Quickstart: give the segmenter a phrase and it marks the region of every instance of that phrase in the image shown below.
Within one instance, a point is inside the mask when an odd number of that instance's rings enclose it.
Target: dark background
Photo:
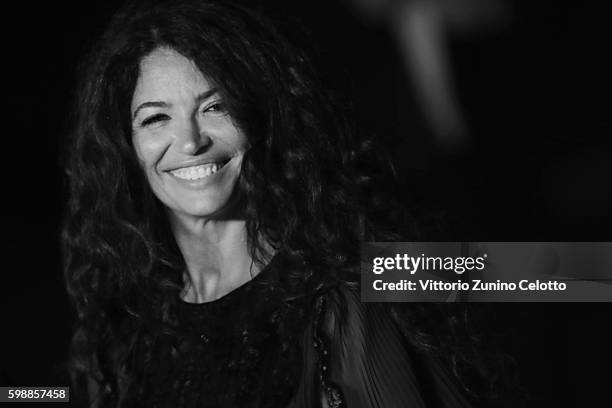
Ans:
[[[350,9],[348,1],[251,1],[273,17],[303,27],[327,84],[351,98],[362,130],[376,135],[392,151],[404,188],[397,197],[445,219],[445,239],[472,241],[611,241],[612,150],[602,60],[605,53],[603,11],[587,3],[550,1],[507,1],[512,18],[500,28],[475,35],[449,36],[447,44],[457,93],[469,125],[469,142],[460,150],[445,150],[436,145],[415,99],[392,37],[382,23],[366,23]],[[66,353],[72,314],[63,287],[58,235],[64,197],[58,155],[74,85],[75,64],[120,2],[116,1],[93,1],[80,4],[15,2],[3,10],[3,98],[9,106],[3,121],[2,265],[0,320],[0,385],[42,386],[68,385],[60,367]],[[609,331],[612,304],[584,304],[496,304],[488,306],[496,319],[495,338],[517,360],[523,384],[530,394],[529,407],[597,407],[607,405],[603,399],[611,381],[611,335]]]

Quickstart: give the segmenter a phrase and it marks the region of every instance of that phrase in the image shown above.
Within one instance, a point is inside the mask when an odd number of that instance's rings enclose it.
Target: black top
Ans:
[[[198,304],[179,301],[178,310],[179,331],[176,337],[168,336],[162,341],[154,354],[157,358],[147,382],[149,401],[144,405],[154,407],[287,407],[297,389],[302,366],[300,345],[307,322],[303,305],[296,302],[283,302],[280,291],[269,284],[273,270],[274,260],[250,281],[214,301]]]
[[[278,278],[282,264],[276,256],[255,278],[215,301],[199,304],[180,301],[178,309],[179,331],[177,335],[164,335],[155,349],[149,371],[145,376],[145,400],[141,402],[143,406],[184,408],[207,407],[287,407],[296,408],[327,407],[468,407],[467,402],[461,397],[449,375],[433,359],[415,364],[404,339],[383,304],[361,304],[357,285],[347,280],[339,280],[337,284],[315,295],[287,301],[270,281]],[[420,373],[415,373],[415,366],[427,371],[427,384],[421,384]]]

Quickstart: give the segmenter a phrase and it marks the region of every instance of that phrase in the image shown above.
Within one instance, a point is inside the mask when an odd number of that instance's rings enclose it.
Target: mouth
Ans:
[[[221,161],[209,163],[207,163],[200,165],[179,168],[169,171],[173,176],[183,180],[193,181],[203,179],[211,176],[221,170],[232,158],[228,158]]]

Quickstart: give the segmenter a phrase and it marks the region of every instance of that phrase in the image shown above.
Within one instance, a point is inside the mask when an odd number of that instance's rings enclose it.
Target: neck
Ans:
[[[181,296],[186,301],[194,303],[208,302],[219,298],[250,280],[261,270],[253,261],[248,249],[245,221],[241,220],[223,220],[189,219],[170,214],[170,223],[178,246],[184,258],[187,269],[184,276],[185,287]]]

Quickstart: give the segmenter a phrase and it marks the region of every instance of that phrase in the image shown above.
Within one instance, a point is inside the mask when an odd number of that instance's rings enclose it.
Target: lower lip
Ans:
[[[231,160],[224,164],[218,171],[205,177],[198,179],[193,180],[183,179],[178,177],[174,175],[170,172],[167,172],[168,175],[182,186],[190,189],[197,190],[201,189],[206,186],[210,183],[214,182],[221,177],[223,172],[227,168],[231,161]]]

